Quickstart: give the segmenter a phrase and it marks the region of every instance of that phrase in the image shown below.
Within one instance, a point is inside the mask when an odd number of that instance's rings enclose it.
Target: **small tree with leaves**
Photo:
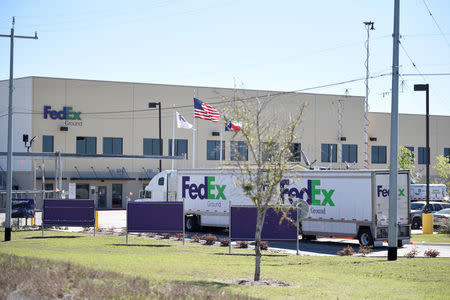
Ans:
[[[282,102],[277,102],[275,98],[269,96],[244,100],[231,100],[225,108],[225,118],[226,123],[239,121],[242,129],[234,135],[232,139],[246,142],[246,156],[240,151],[232,150],[232,158],[239,170],[240,176],[237,182],[246,196],[250,198],[257,208],[257,215],[255,237],[255,267],[254,280],[259,282],[261,270],[261,234],[267,210],[271,207],[278,211],[286,212],[286,208],[280,196],[280,189],[279,185],[289,166],[292,155],[292,143],[297,140],[297,128],[300,122],[306,103],[299,103],[298,111],[285,111],[278,115],[279,108]]]
[[[414,156],[413,152],[407,148],[403,146],[401,146],[400,148],[399,146],[398,161],[398,169],[401,170],[410,170],[410,173],[412,177],[415,182],[419,180],[420,178],[420,174],[415,174]],[[388,165],[388,169],[390,169],[390,165]]]
[[[450,193],[450,157],[438,156],[436,158],[436,163],[433,167],[433,169],[435,169],[439,176],[439,178],[436,183],[442,183],[446,185],[447,193]]]

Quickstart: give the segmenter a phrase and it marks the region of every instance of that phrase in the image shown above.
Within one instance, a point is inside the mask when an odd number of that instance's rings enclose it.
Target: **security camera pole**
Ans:
[[[7,154],[7,193],[6,204],[5,227],[5,241],[11,241],[11,221],[12,199],[12,125],[13,105],[12,107],[13,89],[13,68],[14,46],[14,38],[38,39],[36,31],[34,36],[22,36],[14,35],[14,31],[15,17],[13,17],[12,26],[10,35],[6,35],[0,34],[0,37],[10,37],[10,68],[9,91],[8,121],[8,131]]]

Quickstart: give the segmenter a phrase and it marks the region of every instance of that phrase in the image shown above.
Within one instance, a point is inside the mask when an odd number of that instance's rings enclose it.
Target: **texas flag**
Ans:
[[[239,122],[230,122],[226,125],[225,126],[225,131],[229,131],[238,132],[241,130],[242,124]]]

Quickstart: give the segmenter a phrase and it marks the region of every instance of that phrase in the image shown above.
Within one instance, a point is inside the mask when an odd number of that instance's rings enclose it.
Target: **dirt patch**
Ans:
[[[232,284],[250,286],[281,286],[285,287],[287,286],[291,286],[291,284],[287,282],[282,281],[273,279],[260,279],[259,281],[255,281],[251,279],[239,279],[231,282]]]

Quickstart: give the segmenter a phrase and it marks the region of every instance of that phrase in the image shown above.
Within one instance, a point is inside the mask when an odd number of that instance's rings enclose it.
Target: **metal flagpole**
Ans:
[[[195,153],[196,135],[196,125],[195,110],[195,106],[194,104],[193,111],[194,113],[193,118],[193,145],[192,162],[192,167],[194,170],[195,166],[195,157],[196,153]],[[194,99],[196,96],[196,91],[194,88]]]
[[[175,121],[176,115],[175,106],[173,103],[173,120],[172,137],[172,156],[176,155],[175,154],[174,152],[175,134]],[[174,170],[174,159],[172,159],[171,165],[171,169]]]
[[[223,129],[222,127],[224,126],[220,126],[220,165],[222,165],[223,156],[222,155],[223,147],[222,143],[223,145],[223,137],[222,132],[223,134]]]

